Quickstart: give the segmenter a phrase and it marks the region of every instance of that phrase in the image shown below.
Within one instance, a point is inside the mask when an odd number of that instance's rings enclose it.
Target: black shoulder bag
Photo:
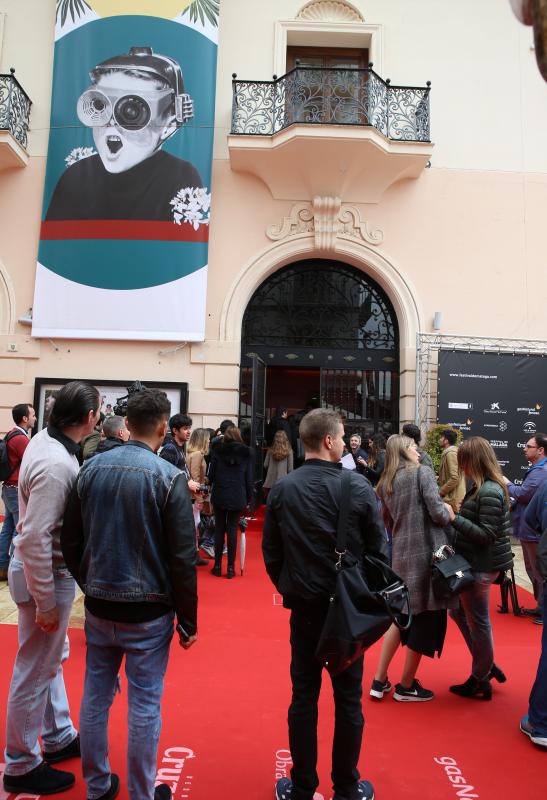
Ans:
[[[336,547],[336,588],[330,600],[327,614],[316,650],[315,655],[332,676],[339,674],[350,666],[395,623],[402,630],[407,630],[411,622],[410,600],[407,587],[397,574],[381,560],[366,554],[361,562],[346,550],[347,528],[350,500],[350,488],[351,474],[349,470],[342,470],[341,495]]]

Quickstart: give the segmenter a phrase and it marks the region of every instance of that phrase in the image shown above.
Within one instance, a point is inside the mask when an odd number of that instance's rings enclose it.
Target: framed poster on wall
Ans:
[[[74,378],[45,378],[41,377],[35,379],[34,396],[34,407],[36,412],[37,420],[35,431],[41,430],[47,423],[53,399],[56,391]],[[95,386],[101,395],[101,411],[106,417],[114,414],[113,409],[117,401],[128,394],[128,388],[134,381],[94,379],[83,378],[81,379]],[[144,380],[144,387],[164,390],[171,403],[171,415],[181,412],[186,413],[188,400],[188,383],[183,383],[150,381]]]

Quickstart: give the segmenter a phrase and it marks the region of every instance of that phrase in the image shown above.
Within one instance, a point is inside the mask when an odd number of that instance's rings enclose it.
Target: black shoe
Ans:
[[[522,615],[541,618],[542,614],[542,610],[538,607],[530,609],[526,608],[521,608]]]
[[[449,687],[450,691],[458,696],[485,700],[488,701],[492,699],[492,688],[488,679],[480,681],[473,676],[470,676],[463,684],[455,685]]]
[[[60,750],[50,752],[46,751],[43,751],[43,758],[49,765],[73,758],[80,758],[80,738],[78,733],[75,738],[70,743]]]
[[[4,790],[9,793],[18,794],[47,795],[59,793],[67,790],[73,787],[75,783],[75,777],[73,773],[63,771],[52,768],[43,760],[38,766],[29,772],[22,775],[13,776],[4,774],[3,779]]]
[[[543,625],[543,619],[541,618],[537,618],[533,620],[533,624],[539,625]]]
[[[504,683],[508,680],[505,674],[496,664],[493,664],[488,677],[489,680],[495,679],[498,683]]]
[[[112,800],[118,795],[120,788],[120,783],[119,776],[111,772],[111,782],[110,789],[98,798],[95,800]]]
[[[221,565],[215,564],[211,571],[212,574],[217,577],[220,577],[222,573],[221,570]]]
[[[201,558],[203,557],[198,556],[196,560],[196,566],[205,566],[209,564],[209,560],[207,559]]]
[[[395,685],[395,691],[393,696],[394,700],[401,702],[423,702],[431,700],[435,697],[432,691],[422,687],[418,680],[414,679],[412,686],[407,688],[400,683]]]
[[[392,688],[391,684],[387,676],[384,682],[375,679],[373,680],[369,694],[372,698],[380,700],[383,699],[384,693],[389,692]]]
[[[171,800],[172,796],[172,792],[170,788],[167,784],[163,783],[156,786],[154,794],[154,800]]]
[[[365,780],[358,781],[356,800],[374,800],[374,789],[372,785],[369,781]],[[332,800],[341,800],[335,793]]]
[[[228,566],[227,571],[227,578],[230,579],[235,578],[235,568],[232,566]]]

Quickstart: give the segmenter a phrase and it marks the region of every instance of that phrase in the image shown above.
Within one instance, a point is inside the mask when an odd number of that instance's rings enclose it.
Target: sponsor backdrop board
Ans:
[[[33,335],[71,338],[188,341],[204,340],[211,177],[219,13],[219,1],[191,0],[88,0],[84,2],[58,0],[57,7],[50,132],[33,311]]]
[[[482,436],[490,442],[506,476],[517,482],[521,481],[528,466],[523,453],[524,444],[534,433],[547,431],[547,409],[545,405],[547,381],[547,357],[518,355],[498,353],[475,353],[440,350],[439,355],[438,382],[438,423],[449,424],[461,430],[465,439],[471,436]]]

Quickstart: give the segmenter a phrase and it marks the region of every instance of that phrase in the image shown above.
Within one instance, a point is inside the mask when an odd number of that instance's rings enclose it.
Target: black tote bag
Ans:
[[[350,494],[350,471],[344,470],[342,474],[342,487],[336,546],[337,564],[337,574],[335,591],[331,597],[327,614],[316,650],[315,655],[332,676],[339,674],[350,666],[395,623],[400,629],[405,630],[411,625],[411,615],[409,593],[404,583],[388,565],[373,556],[365,555],[362,562],[345,550]]]

